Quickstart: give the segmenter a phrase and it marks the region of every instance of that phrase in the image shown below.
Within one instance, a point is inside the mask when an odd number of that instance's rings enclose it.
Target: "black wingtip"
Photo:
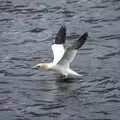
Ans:
[[[66,29],[65,25],[62,25],[57,34],[55,39],[54,44],[64,44],[65,43],[66,35]]]
[[[88,36],[88,32],[85,32],[77,41],[75,47],[75,49],[79,49],[85,42]]]

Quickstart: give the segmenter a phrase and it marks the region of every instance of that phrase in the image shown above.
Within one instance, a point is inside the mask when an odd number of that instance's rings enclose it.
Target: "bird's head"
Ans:
[[[49,67],[48,63],[40,63],[36,65],[31,68],[40,68],[38,67],[43,68],[47,69]]]

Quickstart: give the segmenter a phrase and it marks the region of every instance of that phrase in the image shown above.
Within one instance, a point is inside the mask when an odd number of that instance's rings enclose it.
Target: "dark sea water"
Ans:
[[[120,0],[0,0],[0,120],[120,120]],[[84,75],[83,77],[66,81],[62,81],[55,76],[53,71],[39,70],[32,69],[32,66],[37,63],[45,61],[48,62],[52,60],[52,56],[51,47],[52,39],[60,28],[61,24],[65,24],[67,28],[67,38],[69,43],[75,40],[81,34],[88,31],[89,36],[84,46],[79,51],[77,56],[72,65],[72,68],[79,73]]]

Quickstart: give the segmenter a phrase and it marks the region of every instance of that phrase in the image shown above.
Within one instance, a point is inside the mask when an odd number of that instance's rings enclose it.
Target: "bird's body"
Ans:
[[[63,65],[56,64],[52,63],[41,63],[36,65],[39,66],[42,68],[48,69],[49,70],[53,70],[57,72],[58,73],[59,73],[65,77],[69,77],[67,76],[71,77],[78,76],[83,76],[79,74],[74,71],[70,68]],[[35,65],[34,67],[36,67]]]
[[[66,35],[66,29],[63,25],[58,32],[54,41],[53,46],[52,44],[52,49],[54,57],[53,62],[49,63],[41,63],[34,66],[35,67],[39,67],[47,69],[53,70],[57,72],[66,77],[70,76],[71,77],[75,76],[79,77],[77,76],[83,76],[79,74],[72,70],[70,67],[71,62],[72,62],[76,55],[78,50],[84,43],[87,38],[88,34],[86,33],[83,34],[72,46],[65,49],[64,46]]]

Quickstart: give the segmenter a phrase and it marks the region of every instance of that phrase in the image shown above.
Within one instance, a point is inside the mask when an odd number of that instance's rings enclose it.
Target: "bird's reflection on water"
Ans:
[[[78,80],[78,78],[69,77],[59,76],[56,81],[60,83],[74,83],[76,81],[74,80]],[[79,79],[80,79],[80,78],[79,77]]]

